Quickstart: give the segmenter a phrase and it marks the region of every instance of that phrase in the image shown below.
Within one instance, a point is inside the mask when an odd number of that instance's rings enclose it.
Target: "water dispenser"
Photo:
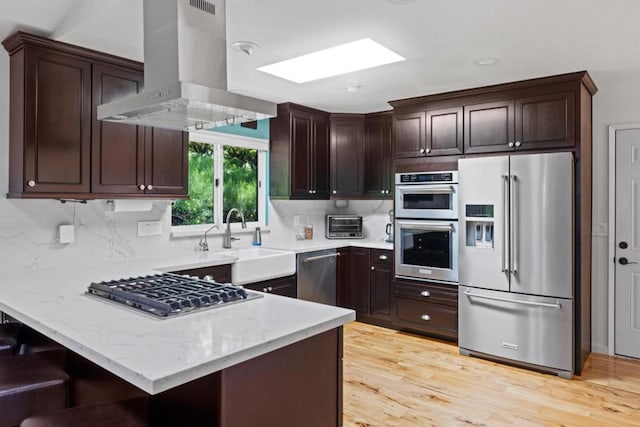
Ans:
[[[465,205],[466,241],[466,246],[487,249],[493,249],[494,245],[494,205]]]

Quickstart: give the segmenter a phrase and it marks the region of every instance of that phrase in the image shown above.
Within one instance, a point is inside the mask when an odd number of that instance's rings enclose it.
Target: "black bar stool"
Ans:
[[[0,427],[16,426],[23,420],[33,415],[46,413],[66,408],[68,399],[68,384],[69,378],[61,366],[59,352],[42,352],[23,355],[10,355],[0,357]]]
[[[84,427],[88,426],[95,427],[146,427],[149,425],[148,416],[148,399],[144,397],[133,399],[87,405],[62,410],[44,415],[39,415],[28,418],[21,423],[19,427]]]

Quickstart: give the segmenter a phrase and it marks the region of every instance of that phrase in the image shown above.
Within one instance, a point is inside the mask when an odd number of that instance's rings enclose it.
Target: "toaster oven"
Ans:
[[[356,215],[326,215],[325,232],[325,237],[328,239],[358,239],[363,238],[363,223],[362,216]]]

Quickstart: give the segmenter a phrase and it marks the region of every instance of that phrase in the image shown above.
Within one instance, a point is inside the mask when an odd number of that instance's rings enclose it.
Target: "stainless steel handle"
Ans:
[[[452,194],[456,192],[455,186],[450,185],[431,185],[427,188],[416,188],[416,186],[398,186],[397,190],[401,192],[409,192],[413,194]]]
[[[560,301],[556,301],[555,303],[545,303],[529,301],[518,300],[514,300],[506,298],[497,297],[477,294],[468,290],[463,293],[470,297],[474,297],[484,299],[499,301],[507,302],[525,305],[534,306],[554,308],[559,310],[562,307]]]
[[[34,180],[29,180],[27,183],[28,187],[35,187],[36,184]]]
[[[381,255],[377,258],[379,258],[379,260],[388,260],[388,256],[386,255]]]
[[[425,314],[421,316],[421,319],[425,321],[427,321],[431,320],[431,317],[427,314]]]
[[[331,258],[340,256],[340,254],[338,253],[331,253],[333,254],[329,254],[316,256],[309,257],[305,259],[303,259],[303,263],[306,263],[315,261],[323,259]]]
[[[516,273],[518,269],[518,240],[517,227],[518,225],[517,220],[518,214],[516,209],[518,201],[517,198],[517,175],[511,175],[510,196],[510,230],[511,266],[510,273]]]
[[[139,189],[142,190],[146,189],[145,188],[145,186],[146,185],[143,184],[139,185]]]
[[[153,186],[151,185],[147,185],[146,188],[148,190],[153,190]]]
[[[397,221],[397,224],[401,227],[405,226],[412,227],[422,230],[429,231],[455,231],[454,224],[452,223],[448,223],[444,225],[436,223],[423,222],[401,221]]]
[[[420,295],[423,297],[430,297],[430,292],[425,290],[423,291],[421,291]]]
[[[508,175],[502,175],[501,180],[502,178],[502,206],[503,213],[502,230],[502,243],[501,258],[502,272],[504,273],[508,272],[507,261],[508,263],[508,257],[507,253],[508,249],[507,240],[507,220],[509,212],[507,207],[508,203],[507,197],[509,184],[509,179]]]

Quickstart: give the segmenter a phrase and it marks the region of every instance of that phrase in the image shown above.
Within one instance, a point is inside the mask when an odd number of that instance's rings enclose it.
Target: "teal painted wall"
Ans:
[[[252,129],[240,126],[239,124],[213,128],[208,130],[219,132],[231,134],[262,139],[269,139],[270,133],[269,123],[269,119],[257,120],[257,129]]]

